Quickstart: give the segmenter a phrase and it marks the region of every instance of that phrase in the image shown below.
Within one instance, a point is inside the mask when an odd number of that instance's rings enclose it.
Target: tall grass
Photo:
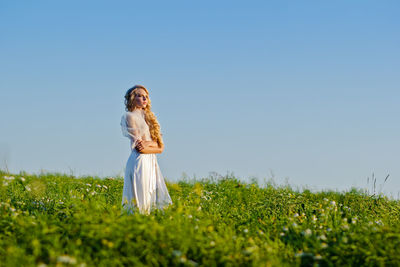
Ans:
[[[120,206],[123,182],[121,177],[104,179],[93,177],[78,178],[58,173],[50,173],[39,175],[11,174],[1,171],[0,176],[0,266],[197,266],[340,266],[344,265],[361,266],[400,266],[400,202],[381,195],[369,195],[357,189],[342,193],[330,191],[313,193],[308,190],[298,192],[287,186],[283,187],[269,185],[262,189],[255,181],[244,183],[229,175],[216,178],[166,183],[174,204],[163,210],[155,210],[148,216],[137,213],[130,215],[123,213]]]

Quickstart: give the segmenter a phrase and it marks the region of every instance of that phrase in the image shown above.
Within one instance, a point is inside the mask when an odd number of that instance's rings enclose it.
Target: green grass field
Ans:
[[[162,211],[156,210],[147,216],[137,213],[130,215],[121,213],[121,202],[123,182],[122,177],[102,179],[91,177],[77,178],[57,173],[40,175],[10,174],[3,171],[0,175],[0,266],[400,266],[400,202],[383,196],[370,196],[356,189],[344,193],[332,192],[313,193],[306,190],[300,193],[288,187],[269,186],[262,188],[255,183],[245,184],[233,177],[166,183],[174,204]]]

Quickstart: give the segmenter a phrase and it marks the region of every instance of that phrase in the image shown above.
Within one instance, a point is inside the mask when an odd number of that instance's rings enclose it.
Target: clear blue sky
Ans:
[[[400,189],[400,120],[400,5],[398,1],[148,1],[57,1],[0,1],[0,8],[0,128],[0,165],[4,170],[6,162],[10,171],[36,173],[40,170],[99,176],[122,175],[129,153],[129,140],[122,136],[119,124],[124,108],[123,97],[127,89],[136,84],[142,84],[149,89],[154,111],[161,125],[166,148],[158,158],[162,172],[167,180],[176,181],[185,173],[190,177],[205,177],[211,172],[225,173],[232,172],[243,181],[255,176],[261,181],[274,175],[276,183],[310,188],[347,190],[354,186],[364,189],[373,172],[379,186],[388,173],[391,176],[382,190],[396,197]]]

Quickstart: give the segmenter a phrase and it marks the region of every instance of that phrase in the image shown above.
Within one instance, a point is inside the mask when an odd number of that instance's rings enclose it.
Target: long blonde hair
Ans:
[[[136,96],[139,89],[143,89],[147,94],[147,98],[148,98],[146,107],[144,108],[145,120],[148,125],[149,125],[149,129],[152,140],[157,142],[160,148],[161,147],[163,146],[162,136],[160,128],[160,125],[155,115],[151,110],[151,101],[149,97],[149,93],[148,91],[144,86],[140,85],[136,85],[129,89],[128,89],[125,95],[125,110],[128,111],[133,111],[135,108],[135,104],[134,100]]]

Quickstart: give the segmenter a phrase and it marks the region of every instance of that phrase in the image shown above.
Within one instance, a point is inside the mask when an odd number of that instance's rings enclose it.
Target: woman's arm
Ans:
[[[149,146],[139,151],[142,154],[155,154],[162,153],[163,151],[163,149],[158,147],[149,147]]]
[[[144,145],[144,146],[148,146],[146,145],[153,147],[158,147],[158,143],[154,141],[142,141]]]
[[[138,141],[136,148],[137,149],[139,153],[146,154],[151,154],[162,153],[164,148],[164,146],[160,147],[158,146],[157,142],[151,141]]]

